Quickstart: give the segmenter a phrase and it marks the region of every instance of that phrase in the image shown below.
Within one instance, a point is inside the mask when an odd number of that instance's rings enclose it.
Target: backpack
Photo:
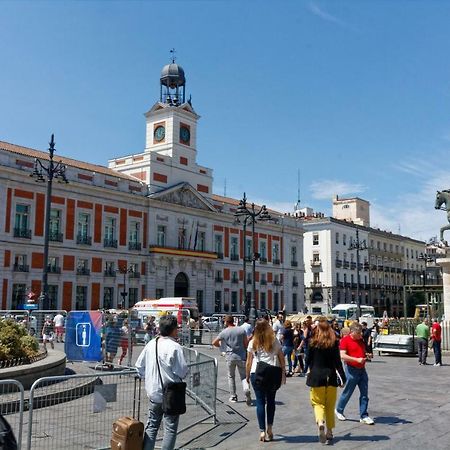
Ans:
[[[4,417],[0,413],[0,450],[17,450],[18,448],[16,439],[10,425]]]

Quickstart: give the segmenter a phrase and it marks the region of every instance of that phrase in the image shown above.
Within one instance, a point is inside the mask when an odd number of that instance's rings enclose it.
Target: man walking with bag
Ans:
[[[247,406],[251,406],[252,402],[249,384],[246,380],[246,374],[245,367],[246,363],[248,339],[245,330],[241,327],[235,326],[232,315],[226,315],[224,319],[226,327],[211,344],[218,348],[224,343],[226,347],[226,358],[228,370],[228,378],[230,394],[229,402],[237,402],[235,372],[237,367],[246,399]]]
[[[145,429],[143,450],[154,450],[156,438],[162,420],[164,417],[164,435],[161,448],[165,450],[174,450],[179,419],[179,415],[170,415],[163,412],[163,388],[162,384],[175,383],[179,382],[186,377],[188,369],[181,346],[176,341],[178,330],[177,317],[170,315],[162,316],[159,322],[160,337],[152,340],[146,345],[138,358],[135,365],[139,372],[141,378],[145,378],[145,387],[149,400],[148,420]]]

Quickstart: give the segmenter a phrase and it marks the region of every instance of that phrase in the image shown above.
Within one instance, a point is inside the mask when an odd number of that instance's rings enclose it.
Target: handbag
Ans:
[[[180,415],[186,412],[186,382],[169,382],[164,384],[162,379],[158,355],[158,343],[159,337],[158,337],[155,344],[156,350],[156,361],[160,380],[163,392],[163,396],[162,407],[163,413],[169,415]]]
[[[254,380],[255,386],[261,390],[266,392],[275,391],[279,389],[281,385],[282,379],[282,371],[281,367],[275,366],[262,361],[257,361]],[[257,357],[257,351],[256,354]]]

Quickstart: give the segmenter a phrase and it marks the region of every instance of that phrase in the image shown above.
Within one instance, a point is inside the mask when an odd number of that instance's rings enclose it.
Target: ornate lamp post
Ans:
[[[365,250],[368,248],[365,240],[360,241],[359,236],[359,230],[357,227],[356,232],[356,240],[351,242],[348,248],[350,250],[356,250],[356,254],[357,258],[356,257],[357,279],[357,287],[356,291],[357,299],[357,311],[356,318],[358,321],[361,316],[361,311],[360,288],[359,278],[360,274],[360,256],[359,254],[360,250]]]
[[[271,217],[267,210],[265,204],[258,210],[253,202],[249,207],[247,201],[246,194],[244,193],[243,199],[240,200],[239,205],[235,214],[235,218],[243,217],[244,241],[244,262],[246,255],[245,256],[246,231],[247,223],[250,222],[252,226],[252,246],[253,250],[252,255],[252,293],[250,306],[249,319],[253,327],[256,320],[256,286],[255,282],[256,262],[260,255],[256,250],[254,245],[255,243],[255,224],[260,221],[267,221],[271,220]],[[246,293],[245,285],[247,280],[246,280],[244,272],[244,292]],[[247,304],[247,299],[245,298],[246,306]]]
[[[49,308],[48,287],[48,263],[49,241],[50,216],[51,210],[51,202],[52,184],[54,179],[58,179],[58,182],[68,183],[66,176],[66,166],[60,161],[56,163],[54,161],[55,144],[54,140],[54,136],[52,133],[49,145],[49,160],[48,164],[44,164],[40,159],[35,158],[34,169],[30,176],[34,178],[36,182],[43,182],[47,181],[47,189],[46,198],[45,217],[44,221],[45,225],[44,234],[44,252],[43,271],[41,292],[38,301],[41,308],[45,310]]]
[[[123,274],[123,288],[121,293],[122,301],[122,308],[125,308],[127,311],[128,327],[127,325],[128,332],[127,341],[128,346],[127,359],[127,363],[128,367],[131,367],[131,351],[132,335],[131,316],[130,311],[129,298],[128,293],[126,289],[126,274],[134,274],[134,266],[123,266],[118,269],[119,274]]]

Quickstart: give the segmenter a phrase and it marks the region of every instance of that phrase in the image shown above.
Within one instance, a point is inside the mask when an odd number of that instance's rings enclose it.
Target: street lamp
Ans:
[[[356,250],[356,257],[357,279],[357,287],[356,291],[357,299],[357,308],[356,319],[359,320],[361,313],[360,286],[359,282],[360,270],[360,256],[359,254],[360,250],[365,250],[368,248],[365,240],[360,241],[359,236],[359,230],[357,227],[356,232],[356,240],[351,242],[348,248],[350,250]]]
[[[424,261],[425,266],[423,271],[422,272],[422,276],[423,290],[426,303],[426,318],[429,319],[430,317],[430,311],[429,298],[427,294],[427,287],[426,283],[427,273],[427,263],[432,262],[434,262],[434,258],[429,255],[425,253],[421,253],[417,256],[417,260]]]
[[[35,159],[33,172],[29,176],[35,178],[35,182],[43,182],[47,181],[47,191],[46,196],[44,240],[44,252],[43,269],[41,293],[38,300],[40,306],[43,310],[47,310],[49,307],[48,288],[48,263],[49,241],[50,216],[51,212],[51,197],[53,180],[56,179],[60,182],[68,184],[66,176],[66,166],[60,161],[56,163],[54,161],[55,144],[54,139],[54,135],[52,134],[48,149],[50,158],[48,163],[46,166],[40,159],[36,158]]]
[[[128,331],[127,341],[128,346],[127,359],[127,363],[128,367],[131,367],[131,349],[132,335],[131,318],[129,300],[128,292],[126,290],[126,275],[135,273],[134,266],[123,266],[118,269],[119,273],[123,274],[123,289],[121,293],[122,299],[122,308],[126,307],[127,311],[128,327],[127,325]]]
[[[260,256],[255,247],[255,223],[262,221],[268,221],[272,219],[265,205],[255,209],[255,205],[253,202],[249,207],[247,204],[247,200],[245,192],[243,198],[239,201],[239,205],[234,215],[236,218],[243,217],[244,219],[243,225],[244,237],[244,264],[245,264],[246,232],[247,223],[250,222],[252,226],[252,246],[253,250],[252,257],[252,292],[249,316],[250,322],[254,327],[256,319],[256,284],[255,279],[256,265],[256,261]],[[244,292],[246,296],[246,290],[245,286],[246,282],[245,266],[244,267]],[[245,301],[247,306],[247,300],[245,296]]]

